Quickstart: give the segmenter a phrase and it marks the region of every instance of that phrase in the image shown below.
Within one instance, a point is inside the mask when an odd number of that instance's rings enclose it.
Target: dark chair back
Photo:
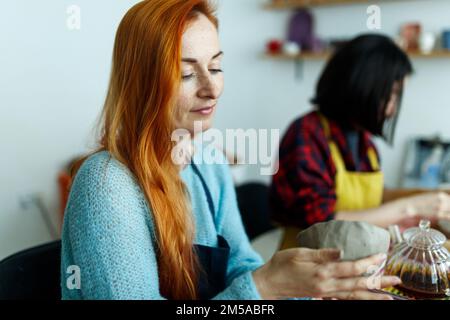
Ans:
[[[61,248],[61,241],[56,241],[16,253],[0,262],[0,300],[61,300],[60,274]]]
[[[261,183],[248,183],[237,187],[236,190],[238,203],[245,229],[250,240],[252,240],[262,234],[275,228],[275,227],[271,222],[269,214],[269,205],[268,201],[269,197],[269,187]]]

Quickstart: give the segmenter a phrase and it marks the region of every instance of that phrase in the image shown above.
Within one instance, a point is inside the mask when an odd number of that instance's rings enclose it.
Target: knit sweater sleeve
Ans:
[[[63,235],[63,260],[68,257],[64,257],[64,248],[70,246],[71,261],[80,268],[81,287],[78,292],[71,292],[63,285],[63,299],[70,299],[74,298],[91,300],[95,299],[116,300],[124,299],[129,300],[139,300],[162,299],[159,290],[159,284],[157,262],[153,245],[154,236],[153,229],[144,199],[132,177],[120,163],[108,157],[97,155],[90,159],[82,166],[75,179],[66,211]]]

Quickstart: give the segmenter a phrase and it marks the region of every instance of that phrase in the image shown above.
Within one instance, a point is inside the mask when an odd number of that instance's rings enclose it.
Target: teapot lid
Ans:
[[[419,249],[429,250],[430,249],[437,249],[442,247],[446,240],[445,235],[438,231],[431,228],[431,224],[429,220],[421,220],[419,226],[420,227],[410,228],[404,232],[404,237],[407,242],[409,246]]]

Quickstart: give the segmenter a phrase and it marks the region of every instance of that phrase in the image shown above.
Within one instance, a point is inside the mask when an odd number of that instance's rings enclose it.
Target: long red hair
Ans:
[[[156,230],[159,283],[161,294],[168,299],[198,299],[197,283],[200,270],[193,246],[195,228],[187,190],[180,176],[180,168],[172,162],[171,153],[174,143],[170,140],[174,128],[173,120],[176,95],[181,78],[181,43],[184,30],[199,14],[203,14],[218,28],[218,23],[214,10],[207,0],[145,0],[135,5],[128,11],[119,25],[115,41],[111,77],[102,117],[102,130],[99,150],[107,150],[115,158],[127,166],[134,175],[147,199],[151,209]],[[74,170],[82,164],[81,160]]]

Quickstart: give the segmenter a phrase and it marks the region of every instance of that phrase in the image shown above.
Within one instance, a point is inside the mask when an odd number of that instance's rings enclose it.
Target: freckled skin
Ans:
[[[182,77],[191,76],[189,79],[182,79],[180,85],[177,97],[177,103],[174,116],[176,129],[186,129],[193,134],[195,121],[202,121],[202,125],[203,131],[207,130],[212,127],[212,122],[216,109],[216,107],[207,114],[193,111],[207,107],[216,106],[217,102],[223,91],[224,85],[224,80],[223,73],[215,71],[221,68],[222,55],[215,58],[213,57],[221,52],[218,34],[216,27],[204,15],[200,14],[197,18],[188,25],[182,37],[182,58],[195,59],[197,63],[188,62],[182,61],[181,68]]]

